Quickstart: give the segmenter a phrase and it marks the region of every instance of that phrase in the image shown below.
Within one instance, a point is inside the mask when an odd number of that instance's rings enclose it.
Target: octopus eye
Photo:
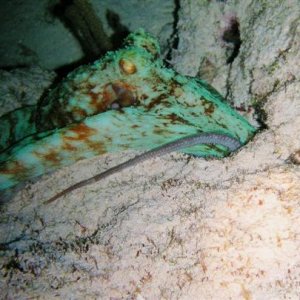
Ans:
[[[123,72],[127,75],[130,75],[136,73],[137,71],[136,65],[130,61],[126,59],[122,58],[119,62],[119,66],[122,72]]]

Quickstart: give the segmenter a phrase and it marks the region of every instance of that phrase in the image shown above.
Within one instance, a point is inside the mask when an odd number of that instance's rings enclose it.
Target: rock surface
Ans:
[[[236,106],[248,113],[252,104],[257,104],[265,117],[266,128],[236,154],[224,160],[205,160],[174,154],[152,160],[95,184],[74,192],[48,205],[43,203],[57,191],[127,159],[134,153],[111,154],[81,162],[42,178],[34,184],[29,184],[1,207],[0,237],[1,241],[1,288],[5,293],[2,298],[58,298],[123,299],[300,299],[300,206],[300,163],[289,158],[300,149],[300,117],[299,52],[300,34],[298,1],[286,1],[260,2],[248,1],[208,1],[201,5],[191,1],[180,1],[178,32],[179,41],[178,48],[173,54],[173,63],[180,72],[193,75],[199,71]],[[223,17],[227,12],[238,17],[241,42],[238,54],[231,64],[225,64],[232,48],[228,49],[220,37],[224,32]]]
[[[37,102],[43,94],[50,86],[53,82],[55,77],[55,72],[48,71],[44,70],[37,66],[34,66],[26,68],[19,68],[8,71],[4,70],[0,70],[0,116],[8,112],[19,108],[24,106],[37,104]]]

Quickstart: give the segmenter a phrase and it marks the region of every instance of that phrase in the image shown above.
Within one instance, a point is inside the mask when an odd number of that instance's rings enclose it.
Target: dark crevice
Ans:
[[[94,8],[89,0],[72,1],[68,0],[61,0],[58,4],[53,7],[53,14],[60,19],[69,30],[70,30],[80,43],[82,49],[87,57],[91,59],[91,60],[102,55],[107,51],[112,49],[112,45],[109,38],[106,34],[103,28],[102,23],[100,19],[95,12]]]
[[[239,22],[237,18],[238,17],[232,16],[229,20],[227,27],[223,30],[222,38],[224,42],[231,45],[232,46],[232,50],[231,54],[226,61],[227,64],[231,64],[238,55],[239,53],[240,47],[242,43],[240,36],[239,23]]]
[[[112,49],[117,49],[121,47],[125,38],[130,34],[129,30],[126,26],[122,24],[120,20],[120,16],[115,12],[111,10],[108,9],[106,12],[106,18],[109,26],[113,29],[113,33],[110,37],[110,40],[112,44]]]
[[[258,122],[259,126],[259,130],[262,131],[269,128],[268,127],[266,121],[267,123],[267,114],[264,108],[264,103],[265,105],[266,97],[265,100],[260,99],[260,100],[253,103],[251,105],[255,112],[255,116],[254,119]],[[231,76],[232,64],[230,64],[229,67],[227,76],[226,81],[226,93],[224,97],[228,103],[238,111],[242,113],[245,112],[249,111],[249,107],[245,106],[244,104],[240,104],[238,108],[234,103],[232,99],[233,97],[231,79],[230,81]],[[252,84],[253,78],[252,71],[250,71],[251,81],[249,87],[249,92],[248,90],[249,95],[253,95],[252,88]]]
[[[112,29],[114,33],[110,36],[107,35],[103,28],[102,22],[95,12],[95,11],[89,0],[82,0],[78,1],[68,0],[60,0],[60,2],[49,9],[52,15],[60,20],[73,34],[79,42],[84,53],[84,57],[70,64],[60,67],[55,70],[59,76],[57,77],[61,78],[80,65],[89,63],[102,56],[108,51],[112,51],[118,49],[121,45],[124,39],[130,32],[128,28],[121,23],[119,15],[115,12],[111,10],[106,10],[106,19],[108,24]]]
[[[230,103],[229,99],[233,98],[232,97],[232,92],[230,80],[230,76],[232,67],[231,64],[230,64],[228,72],[226,79],[226,93],[224,97],[225,97],[226,101],[232,105],[232,103]]]
[[[226,61],[227,64],[231,64],[238,55],[239,54],[240,44],[239,45],[235,45],[231,55],[230,56]]]
[[[170,43],[169,50],[165,58],[166,62],[166,66],[170,64],[167,62],[172,60],[172,52],[174,49],[178,49],[179,40],[177,28],[178,23],[179,19],[180,1],[181,0],[174,0],[174,5],[175,7],[173,13],[173,22],[172,29],[173,27],[172,33],[170,39]]]
[[[269,128],[267,124],[267,119],[268,117],[266,112],[264,108],[263,109],[265,102],[261,103],[256,103],[252,106],[255,112],[256,120],[259,124],[259,130],[261,131],[265,130]]]

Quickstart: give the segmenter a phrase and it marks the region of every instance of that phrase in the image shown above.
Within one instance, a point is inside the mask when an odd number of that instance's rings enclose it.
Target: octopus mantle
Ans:
[[[218,133],[234,137],[244,144],[253,136],[255,129],[241,116],[227,104],[220,94],[202,80],[183,76],[164,66],[160,58],[160,51],[158,41],[141,29],[127,37],[123,48],[115,52],[109,52],[104,57],[90,65],[82,66],[72,72],[44,97],[36,106],[26,107],[6,114],[0,120],[0,130],[2,134],[0,140],[0,189],[6,189],[26,180],[73,163],[79,160],[105,153],[130,149],[150,149],[185,136],[203,132],[208,133]],[[220,145],[198,145],[183,150],[183,152],[199,156],[209,156],[222,157],[228,154],[227,149]]]

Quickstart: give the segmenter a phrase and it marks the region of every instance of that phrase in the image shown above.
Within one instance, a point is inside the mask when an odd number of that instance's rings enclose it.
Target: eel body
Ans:
[[[45,202],[46,205],[65,195],[75,190],[94,183],[123,170],[134,166],[149,159],[162,156],[166,154],[188,148],[193,146],[200,145],[221,145],[227,148],[231,152],[236,151],[242,144],[236,139],[225,135],[208,133],[207,134],[201,133],[203,134],[198,134],[181,138],[150,150],[138,155],[133,158],[111,168],[105,171],[90,178],[77,183],[60,192]]]

